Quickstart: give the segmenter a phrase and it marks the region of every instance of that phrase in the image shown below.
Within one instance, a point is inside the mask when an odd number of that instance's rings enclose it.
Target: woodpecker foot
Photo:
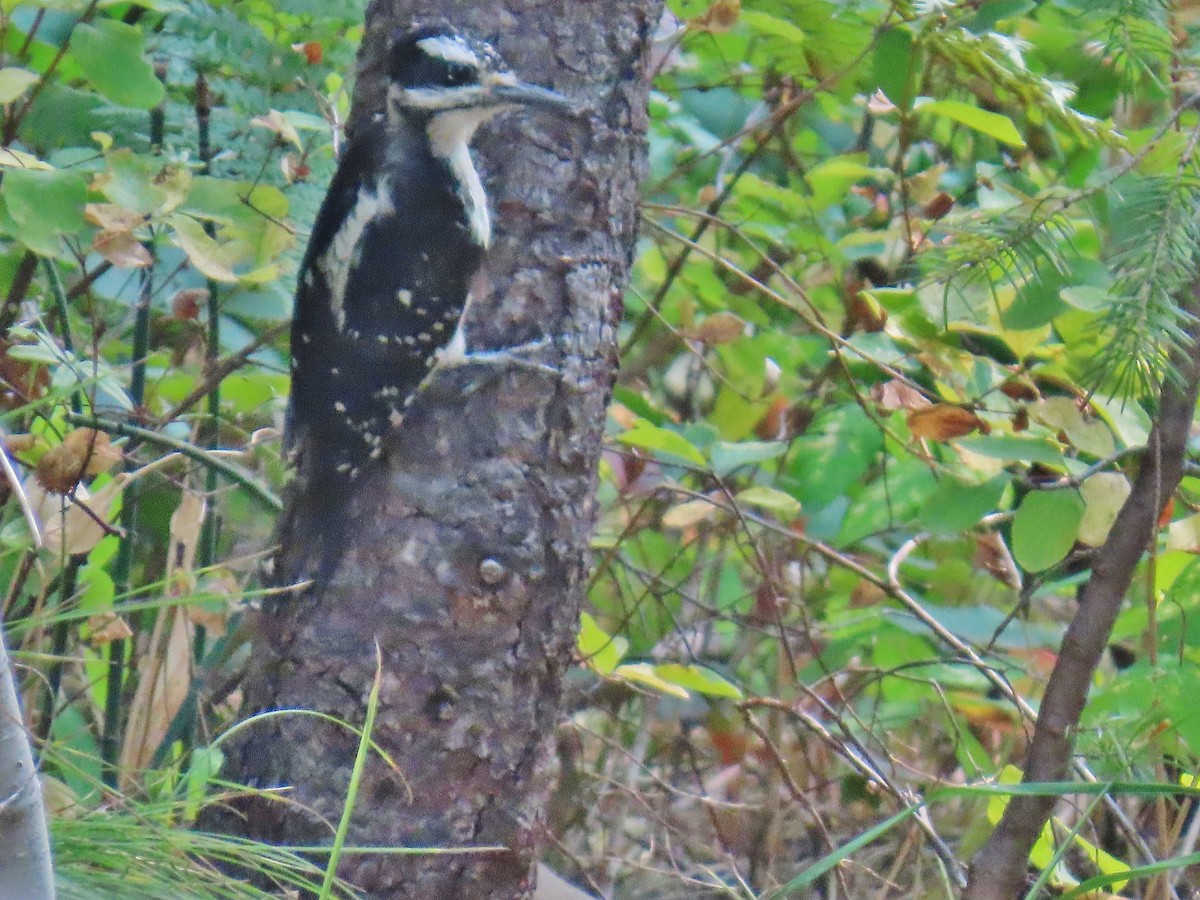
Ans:
[[[487,366],[507,366],[547,374],[559,374],[557,368],[537,358],[555,347],[552,337],[542,337],[537,340],[519,344],[515,347],[501,347],[495,350],[470,350],[457,358],[446,360],[444,365],[457,366],[477,364]]]
[[[439,394],[451,393],[461,396],[472,394],[488,383],[512,370],[521,370],[561,378],[561,370],[537,357],[546,355],[555,348],[552,338],[544,338],[524,344],[499,349],[448,353],[444,354],[435,367],[425,379],[417,393],[431,388]],[[449,375],[451,371],[464,374],[450,378],[438,379],[437,372]],[[471,374],[470,369],[477,366],[482,370],[478,375]]]
[[[559,369],[538,358],[554,348],[553,338],[545,337],[520,345],[492,350],[468,351],[464,353],[446,354],[439,362],[439,367],[457,367],[474,364],[517,368],[552,375],[559,375]]]

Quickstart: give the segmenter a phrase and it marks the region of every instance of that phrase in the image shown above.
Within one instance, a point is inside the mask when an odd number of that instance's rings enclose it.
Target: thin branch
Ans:
[[[213,469],[250,493],[274,512],[282,510],[282,501],[267,487],[256,480],[249,472],[226,461],[214,453],[197,447],[192,444],[143,428],[124,423],[86,415],[76,415],[67,413],[66,420],[74,425],[93,428],[113,435],[131,438],[174,451],[207,468]]]
[[[251,355],[283,334],[290,328],[290,319],[273,325],[265,330],[259,337],[242,349],[205,369],[203,380],[173,408],[153,423],[156,427],[160,427],[176,419],[212,393],[213,386],[246,364]]]
[[[1110,638],[1114,624],[1136,568],[1154,536],[1163,505],[1175,492],[1182,477],[1184,455],[1200,389],[1200,321],[1200,281],[1195,281],[1184,304],[1190,347],[1172,352],[1171,365],[1179,377],[1164,379],[1158,420],[1152,430],[1139,474],[1103,546],[1081,595],[1078,609],[1066,632],[1044,696],[1023,776],[1028,784],[1063,780],[1071,763],[1073,737],[1085,705],[1092,678]],[[995,831],[974,858],[965,900],[1005,900],[1019,894],[1025,879],[1030,850],[1051,815],[1057,796],[1014,796]]]

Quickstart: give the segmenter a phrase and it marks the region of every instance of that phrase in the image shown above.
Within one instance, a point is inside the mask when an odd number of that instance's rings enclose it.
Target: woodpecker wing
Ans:
[[[293,386],[285,445],[317,459],[317,466],[353,473],[368,459],[378,458],[387,435],[398,425],[404,408],[437,360],[437,352],[453,336],[466,303],[468,288],[482,261],[483,248],[472,238],[470,214],[448,160],[433,156],[422,133],[388,128],[377,122],[358,133],[347,148],[317,218],[300,273],[292,335]]]

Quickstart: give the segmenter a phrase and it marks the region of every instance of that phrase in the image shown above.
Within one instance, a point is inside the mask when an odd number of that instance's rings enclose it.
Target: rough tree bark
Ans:
[[[1074,734],[1085,706],[1093,676],[1112,635],[1113,628],[1137,566],[1158,530],[1159,518],[1180,484],[1200,387],[1200,284],[1197,280],[1181,305],[1187,317],[1185,332],[1191,345],[1171,354],[1170,362],[1176,378],[1163,384],[1159,411],[1131,490],[1099,552],[1075,614],[1067,630],[1043,698],[1024,770],[1024,783],[1054,783],[1068,778]],[[1057,796],[1013,796],[997,827],[973,858],[964,900],[1006,900],[1023,895],[1032,847],[1050,818]]]
[[[389,471],[357,483],[344,497],[328,498],[324,486],[295,482],[280,528],[275,577],[279,584],[315,583],[262,613],[256,669],[246,685],[244,712],[289,707],[316,709],[361,724],[379,645],[385,661],[381,700],[373,736],[399,762],[400,774],[371,758],[355,811],[349,841],[357,844],[436,847],[499,845],[509,853],[349,857],[338,872],[372,897],[519,897],[529,892],[551,780],[550,746],[560,715],[561,678],[571,659],[594,516],[595,471],[615,363],[615,330],[636,236],[638,179],[644,171],[648,48],[661,6],[660,0],[508,0],[502,3],[452,3],[445,0],[374,0],[368,9],[352,125],[382,107],[381,57],[392,29],[442,20],[491,40],[522,79],[552,87],[595,108],[578,121],[533,114],[512,114],[484,130],[474,144],[498,226],[487,266],[487,298],[476,303],[471,342],[484,348],[518,345],[551,335],[561,377],[523,368],[500,372],[470,365],[441,374],[411,408],[391,447]],[[356,746],[354,733],[297,715],[261,723],[230,747],[228,777],[259,786],[294,785],[286,803],[252,800],[208,816],[201,824],[286,844],[326,843],[341,812]],[[323,546],[331,507],[345,518],[343,547]],[[336,559],[326,578],[317,561]]]

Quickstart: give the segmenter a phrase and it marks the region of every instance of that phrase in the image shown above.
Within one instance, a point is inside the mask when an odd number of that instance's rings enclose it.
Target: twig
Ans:
[[[282,509],[282,501],[268,488],[243,469],[227,462],[216,455],[219,451],[208,451],[193,445],[141,427],[92,416],[68,414],[64,418],[73,425],[93,428],[114,435],[127,437],[172,450],[203,466],[213,469],[245,489],[276,513]],[[236,454],[241,451],[228,451]]]
[[[936,831],[929,817],[925,801],[914,791],[900,787],[891,781],[864,751],[856,751],[839,739],[815,717],[796,707],[771,698],[754,698],[737,703],[745,716],[751,708],[763,708],[776,709],[797,720],[819,737],[834,751],[869,781],[877,784],[902,803],[921,807],[914,817],[933,845],[935,850],[954,880],[960,887],[966,884],[966,876],[954,853]]]
[[[252,354],[284,333],[290,328],[290,321],[284,321],[269,327],[255,340],[237,352],[206,369],[202,381],[191,391],[172,409],[152,423],[159,428],[176,419],[211,394],[213,384],[218,383],[244,365]]]
[[[0,446],[0,465],[22,512],[29,529],[36,549],[41,549],[44,544],[36,516],[29,501],[19,477],[8,454],[7,448]]]

